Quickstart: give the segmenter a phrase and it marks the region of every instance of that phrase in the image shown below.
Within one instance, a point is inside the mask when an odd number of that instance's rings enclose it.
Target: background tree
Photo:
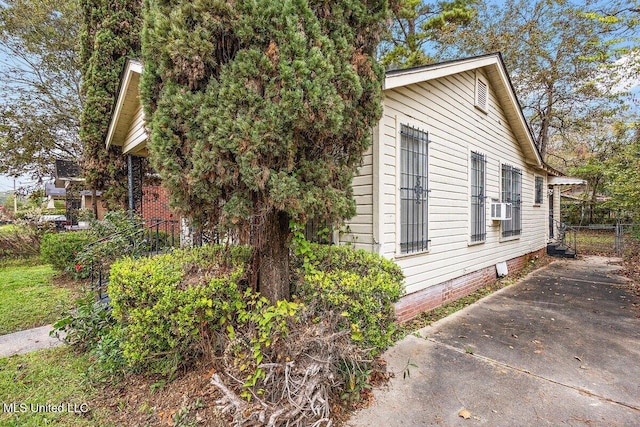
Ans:
[[[82,89],[85,99],[84,109],[82,113],[80,134],[83,145],[83,172],[89,186],[95,190],[105,190],[104,197],[113,203],[126,207],[127,187],[127,172],[126,159],[116,147],[105,148],[106,135],[124,62],[128,56],[138,56],[140,49],[140,43],[142,0],[83,0],[81,4],[82,14],[82,30],[80,38],[83,82]],[[93,213],[97,212],[96,205]]]
[[[640,124],[636,122],[627,125],[620,129],[620,137],[627,140],[605,163],[605,172],[606,192],[610,198],[605,205],[619,214],[619,218],[629,219],[637,223],[640,219]]]
[[[444,38],[439,50],[440,57],[480,54],[495,51],[502,52],[524,111],[531,125],[538,148],[544,156],[551,141],[560,131],[597,113],[611,115],[620,105],[620,92],[613,90],[616,82],[605,69],[615,63],[621,53],[609,41],[616,38],[620,22],[613,19],[593,19],[596,12],[609,16],[601,7],[603,2],[586,0],[577,7],[572,3],[561,0],[506,0],[504,4],[478,7],[478,17],[472,25]]]
[[[475,7],[480,0],[429,1],[417,0],[400,0],[392,9],[393,18],[390,26],[383,39],[380,50],[380,60],[385,68],[390,69],[404,68],[428,64],[435,61],[434,57],[429,54],[432,50],[445,35],[454,32],[457,27],[469,25],[476,15]]]
[[[0,112],[0,173],[16,176],[27,174],[34,178],[40,178],[52,174],[55,158],[77,159],[81,152],[81,145],[78,137],[79,117],[81,109],[80,83],[81,79],[77,43],[80,14],[75,0],[43,0],[39,1],[17,0],[3,0],[0,4]]]
[[[172,206],[201,223],[213,224],[223,230],[238,230],[254,246],[255,268],[260,292],[272,301],[289,298],[288,257],[291,221],[303,223],[310,219],[334,222],[354,214],[351,179],[370,141],[371,131],[381,114],[380,102],[382,70],[373,58],[387,15],[387,0],[364,1],[260,0],[227,2],[214,0],[178,1],[171,2],[147,0],[143,44],[144,69],[141,95],[149,121],[151,161],[170,191]]]

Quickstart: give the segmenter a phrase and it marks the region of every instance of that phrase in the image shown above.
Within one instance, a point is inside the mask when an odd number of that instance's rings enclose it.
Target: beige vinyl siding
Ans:
[[[365,249],[371,251],[375,250],[373,236],[373,206],[374,202],[373,191],[373,147],[370,147],[364,155],[362,164],[352,182],[353,193],[356,204],[356,215],[345,223],[342,235],[340,237],[340,242],[351,244],[358,248]]]
[[[128,131],[123,144],[123,153],[130,153],[134,154],[146,145],[147,133],[144,124],[144,115],[142,105],[138,103],[138,107],[133,116],[132,122],[129,126]]]
[[[542,206],[534,206],[534,172],[544,177],[544,172],[534,170],[525,163],[525,157],[489,84],[488,113],[475,108],[475,72],[467,72],[384,91],[384,111],[379,128],[381,172],[380,231],[380,253],[391,259],[395,259],[405,272],[407,294],[542,248],[546,243],[546,219],[548,208],[546,198]],[[397,167],[396,162],[399,128],[400,124],[408,124],[429,132],[429,237],[431,241],[428,253],[400,255],[397,248]],[[522,170],[522,233],[518,238],[507,241],[501,238],[500,222],[490,220],[489,204],[492,198],[500,199],[501,163],[506,163]],[[469,159],[471,150],[486,154],[487,235],[485,243],[470,245],[470,173]]]

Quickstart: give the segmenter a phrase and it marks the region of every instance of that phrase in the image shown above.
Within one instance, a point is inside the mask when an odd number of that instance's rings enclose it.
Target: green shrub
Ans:
[[[95,220],[91,222],[91,227],[86,232],[89,237],[91,244],[84,247],[78,254],[77,258],[80,263],[84,265],[91,265],[91,263],[102,263],[106,268],[114,261],[118,258],[126,256],[138,256],[146,249],[142,247],[142,224],[139,218],[130,216],[127,212],[119,211],[113,211],[105,214],[104,219],[99,221]]]
[[[300,277],[296,286],[295,293],[301,301],[308,305],[319,305],[318,311],[329,311],[340,314],[346,319],[342,327],[351,329],[351,337],[362,348],[370,350],[371,355],[379,354],[392,344],[392,337],[396,328],[394,310],[394,304],[402,295],[404,287],[402,270],[394,263],[376,254],[362,250],[356,250],[348,246],[334,246],[310,244],[302,257],[298,254],[294,260]]]
[[[226,319],[230,319],[242,296],[239,284],[244,275],[244,265],[249,261],[250,249],[242,247],[207,246],[189,250],[177,250],[170,254],[138,259],[128,258],[116,261],[112,266],[108,291],[113,309],[113,315],[123,329],[122,348],[124,357],[130,366],[143,368],[157,373],[168,374],[198,354],[204,340],[219,329]]]
[[[261,394],[259,381],[265,379],[267,372],[260,366],[263,361],[268,363],[275,362],[287,352],[286,344],[281,343],[287,336],[298,320],[305,307],[299,303],[287,301],[278,301],[274,306],[265,298],[248,289],[244,294],[235,304],[234,311],[228,314],[228,318],[222,318],[222,324],[226,326],[226,330],[229,341],[235,343],[231,348],[231,353],[235,364],[244,381],[241,396],[249,401],[253,393]]]
[[[91,240],[89,235],[85,232],[79,232],[55,233],[48,233],[44,235],[40,247],[40,251],[43,261],[51,264],[57,270],[69,273],[80,272],[81,269],[87,272],[88,266],[77,264],[76,257]]]
[[[53,325],[54,333],[59,336],[59,332],[64,332],[66,335],[64,341],[82,351],[87,351],[95,348],[102,339],[102,337],[108,333],[115,323],[107,304],[101,301],[96,301],[94,293],[88,293],[87,295],[76,302],[76,307],[59,320]]]

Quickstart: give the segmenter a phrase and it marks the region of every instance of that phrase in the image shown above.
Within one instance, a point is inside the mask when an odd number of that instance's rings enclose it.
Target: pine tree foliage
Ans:
[[[304,223],[310,219],[335,222],[355,214],[351,180],[371,139],[371,131],[381,114],[380,102],[382,70],[374,60],[374,53],[385,23],[388,4],[386,0],[343,0],[330,2],[315,0],[239,0],[230,2],[215,0],[176,1],[146,0],[143,39],[143,58],[145,66],[142,84],[142,98],[151,131],[149,148],[152,163],[170,192],[173,206],[197,221],[244,234],[257,249],[261,291],[272,300],[288,297],[288,272],[287,261],[290,221]]]
[[[386,68],[394,69],[425,65],[436,61],[429,51],[436,47],[442,38],[460,28],[468,25],[475,19],[478,0],[429,1],[421,0],[400,0],[392,10],[393,21],[385,35],[380,52],[380,60]]]
[[[84,174],[88,185],[95,189],[106,190],[105,197],[109,200],[121,205],[125,204],[127,192],[127,176],[126,159],[115,146],[107,150],[105,146],[106,135],[120,79],[120,74],[127,57],[139,55],[140,43],[142,0],[81,0],[82,30],[80,36],[83,83],[82,88],[85,99],[84,108],[82,113],[80,134],[83,145],[83,164]]]

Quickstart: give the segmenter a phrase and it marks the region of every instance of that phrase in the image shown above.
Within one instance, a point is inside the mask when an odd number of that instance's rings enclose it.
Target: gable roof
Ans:
[[[55,178],[62,180],[70,180],[77,179],[81,178],[81,172],[80,167],[78,163],[74,161],[58,159],[55,159]]]
[[[536,146],[530,129],[518,101],[500,52],[485,55],[444,62],[417,67],[387,72],[383,84],[383,90],[387,90],[444,77],[468,71],[484,69],[525,156],[526,162],[533,166],[545,169],[545,165]],[[133,59],[127,59],[122,72],[120,84],[105,142],[107,147],[111,145],[123,146],[132,122],[140,105],[139,92],[140,76],[144,67],[141,61]],[[139,144],[135,149],[141,149]]]
[[[499,102],[523,151],[527,164],[541,168],[545,167],[542,158],[535,144],[531,131],[523,113],[500,52],[485,55],[462,59],[449,61],[423,66],[387,72],[384,81],[383,90],[387,90],[445,77],[456,74],[481,69],[485,71],[488,79],[495,92]]]
[[[142,62],[134,59],[128,58],[125,63],[120,78],[120,83],[110,121],[105,142],[108,148],[110,145],[123,146],[127,133],[136,113],[140,106],[139,91],[140,78],[143,68]]]

